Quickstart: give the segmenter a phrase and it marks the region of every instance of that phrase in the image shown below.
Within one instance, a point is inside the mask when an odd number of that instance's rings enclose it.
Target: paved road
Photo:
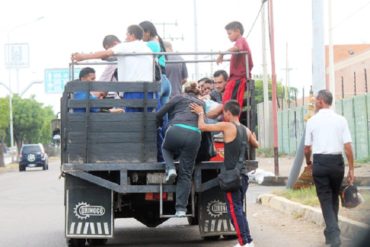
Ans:
[[[37,169],[25,172],[14,171],[0,174],[0,247],[55,247],[66,246],[64,234],[63,179],[58,180],[59,170],[59,160],[54,160],[49,164],[50,170],[44,171]],[[313,247],[325,246],[323,243],[322,228],[313,224],[296,219],[277,212],[269,208],[258,205],[254,203],[256,197],[259,193],[271,191],[273,187],[263,187],[251,185],[248,195],[248,215],[256,246]],[[115,238],[108,241],[107,246],[195,246],[209,246],[216,247],[233,246],[237,240],[221,240],[210,242],[204,241],[200,238],[197,226],[189,226],[185,219],[171,219],[156,228],[147,228],[140,223],[133,219],[121,219],[116,221]]]

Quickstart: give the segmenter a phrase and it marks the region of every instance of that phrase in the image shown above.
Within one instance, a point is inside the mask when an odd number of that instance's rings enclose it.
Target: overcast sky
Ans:
[[[16,85],[16,74],[13,69],[10,74],[13,92],[23,91],[30,82],[43,80],[45,68],[67,68],[71,52],[90,52],[102,49],[102,38],[108,34],[114,34],[123,39],[128,25],[136,24],[147,19],[157,24],[158,32],[163,36],[163,25],[158,24],[166,22],[164,38],[172,37],[177,38],[183,37],[183,40],[174,40],[173,44],[175,51],[194,51],[194,43],[193,0],[137,0],[133,1],[113,0],[69,0],[59,1],[51,0],[47,1],[41,0],[1,0],[0,6],[0,81],[8,86],[9,72],[5,66],[4,49],[6,43],[28,43],[30,50],[30,67],[19,70],[19,86]],[[290,85],[300,88],[311,84],[312,44],[312,21],[311,0],[274,0],[276,63],[277,78],[285,84],[286,46],[288,42],[288,56],[290,71]],[[261,0],[197,0],[198,32],[198,51],[215,51],[224,50],[232,46],[223,27],[230,21],[239,20],[244,26],[246,35],[252,27],[253,22],[261,6]],[[370,0],[332,0],[333,24],[334,28],[333,39],[335,44],[345,44],[370,43],[370,33],[365,26],[370,22]],[[262,70],[261,35],[261,23],[259,18],[247,39],[251,48],[255,66],[252,73],[260,75]],[[58,112],[60,94],[45,95],[43,85],[33,85],[23,97],[28,97],[32,94],[37,94],[37,99],[48,105],[53,105],[55,111]],[[229,69],[227,63],[220,66],[208,65],[201,66],[200,75],[212,74],[217,68]],[[6,90],[0,86],[0,97],[7,95]],[[191,74],[193,70],[193,65],[188,65]],[[327,19],[325,19],[325,31],[327,32]],[[326,16],[328,11],[326,4],[324,12]],[[177,27],[170,24],[177,22]],[[197,79],[192,74],[190,79]]]

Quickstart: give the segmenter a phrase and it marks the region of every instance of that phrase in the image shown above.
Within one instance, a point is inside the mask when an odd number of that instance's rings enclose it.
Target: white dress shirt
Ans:
[[[344,117],[334,112],[333,110],[324,108],[322,109],[312,117],[308,121],[306,126],[305,139],[305,146],[312,146],[312,154],[342,154],[344,144],[353,142],[352,141],[347,121]]]

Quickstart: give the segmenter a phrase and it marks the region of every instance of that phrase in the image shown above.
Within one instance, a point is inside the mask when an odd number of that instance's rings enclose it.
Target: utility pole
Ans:
[[[312,0],[312,9],[313,37],[313,47],[312,52],[313,50],[312,61],[312,87],[315,95],[319,90],[325,89],[325,59],[324,36],[324,23],[323,18],[324,14],[323,11],[323,7],[324,1],[320,0]]]
[[[263,6],[262,9],[262,16],[261,14],[262,22],[261,20],[262,28],[262,57],[263,65],[262,63],[263,69],[263,95],[264,103],[263,101],[264,113],[264,147],[266,148],[270,147],[270,128],[269,130],[270,122],[269,102],[268,91],[268,80],[267,69],[267,65],[266,38],[266,32],[265,11],[265,6]],[[267,1],[266,0],[262,0],[262,4],[263,4]]]
[[[284,98],[286,102],[290,101],[289,93],[290,81],[290,72],[292,69],[293,68],[289,67],[288,47],[288,42],[286,42],[286,67],[282,69],[285,70],[286,78],[285,85],[285,89]]]
[[[162,26],[162,33],[161,38],[164,40],[172,40],[170,41],[177,40],[184,40],[184,36],[183,35],[179,36],[172,36],[167,34],[166,31],[166,26],[178,26],[178,24],[177,20],[174,22],[163,22],[153,23],[157,26]]]
[[[194,23],[194,51],[197,52],[198,52],[198,30],[197,13],[197,5],[196,0],[193,0],[193,5],[194,9],[193,13]],[[199,68],[198,63],[194,63],[195,68],[194,66],[196,80],[199,79]],[[196,60],[198,60],[198,55],[195,55],[194,58]]]
[[[332,108],[335,109],[336,89],[335,75],[334,62],[334,52],[333,41],[332,34],[333,36],[332,17],[332,0],[328,0],[328,8],[329,30],[328,29],[329,42],[329,88],[333,96]]]
[[[274,35],[274,30],[273,9],[273,0],[268,0],[269,6],[269,23],[270,43],[270,47],[272,75],[272,114],[273,130],[274,152],[274,170],[275,176],[279,176],[279,172],[278,151],[278,136],[277,115],[277,92],[276,79],[275,60],[275,56]]]

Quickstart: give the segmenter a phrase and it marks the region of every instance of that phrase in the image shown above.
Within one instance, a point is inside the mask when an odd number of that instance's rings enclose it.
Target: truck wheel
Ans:
[[[202,240],[211,241],[215,241],[219,239],[220,237],[220,235],[215,235],[217,236],[205,236],[201,237],[204,239]]]
[[[86,239],[75,239],[71,238],[73,239],[67,239],[67,245],[70,247],[85,247],[86,245],[85,246],[86,242]]]
[[[226,240],[233,240],[237,239],[237,235],[223,235],[223,238]]]
[[[187,222],[188,220],[189,225],[198,225],[199,223],[199,222],[197,217],[189,217],[191,216],[187,217]]]
[[[194,217],[190,217],[192,216],[187,217],[187,222],[188,220],[189,225],[199,225],[199,211],[198,198],[199,197],[195,196],[195,208]]]
[[[25,168],[21,166],[19,166],[19,170],[20,172],[25,171]]]
[[[96,246],[105,245],[107,243],[108,239],[88,239],[87,241],[90,247],[91,246]]]

